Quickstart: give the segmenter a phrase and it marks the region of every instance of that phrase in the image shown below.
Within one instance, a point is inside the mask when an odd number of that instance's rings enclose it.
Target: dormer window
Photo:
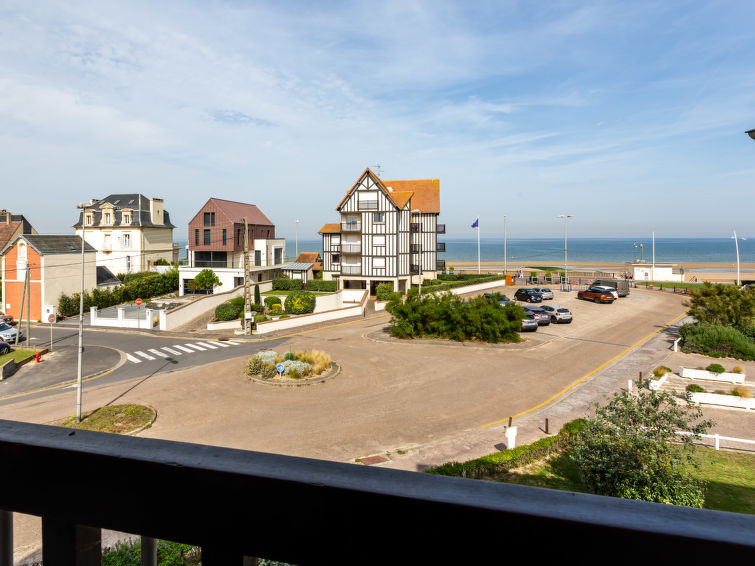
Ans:
[[[104,215],[104,224],[109,225],[112,223],[111,218],[112,218],[111,213],[107,212]]]
[[[27,251],[26,244],[22,242],[20,242],[18,246],[18,259],[24,261],[27,259]]]
[[[86,214],[85,217],[85,224],[88,225],[92,225],[93,223],[93,215],[91,214]]]
[[[131,215],[128,213],[124,213],[122,217],[123,224],[130,224],[131,222]]]

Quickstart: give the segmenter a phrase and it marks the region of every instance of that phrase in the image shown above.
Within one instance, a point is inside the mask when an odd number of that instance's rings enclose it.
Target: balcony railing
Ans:
[[[361,243],[341,243],[342,253],[357,254],[361,253]]]
[[[419,274],[420,272],[420,266],[418,265],[413,264],[411,265],[410,266],[410,274],[412,275]]]
[[[225,261],[203,260],[194,260],[192,267],[211,268],[229,268],[227,260]]]
[[[446,266],[446,264],[445,260],[437,260],[436,263],[437,269],[440,270],[445,270]]]
[[[338,252],[340,249],[341,244],[339,243],[330,243],[330,251]]]
[[[352,222],[341,222],[341,232],[361,232],[361,221],[354,221]]]
[[[410,244],[410,253],[419,253],[421,250],[421,245],[419,244]]]
[[[43,564],[100,564],[100,528],[201,546],[204,566],[246,564],[244,557],[260,557],[297,564],[369,564],[386,562],[384,554],[373,551],[389,540],[402,540],[410,533],[414,542],[402,548],[397,562],[409,564],[478,564],[500,562],[501,548],[490,541],[513,541],[520,548],[537,548],[537,561],[563,560],[565,549],[573,549],[575,540],[589,541],[590,556],[619,557],[621,562],[642,563],[651,555],[656,563],[698,563],[702,557],[714,557],[716,563],[750,563],[755,546],[755,516],[696,509],[493,482],[473,480],[218,447],[0,420],[0,461],[5,462],[0,500],[0,564],[13,563],[12,513],[18,512],[42,517]],[[290,523],[294,508],[298,524],[307,526],[294,533],[280,526]]]
[[[441,253],[446,251],[446,246],[445,242],[436,242],[436,252],[437,252]]]
[[[344,275],[361,275],[361,265],[341,265],[341,273]]]
[[[420,223],[416,222],[412,222],[411,224],[410,222],[410,232],[419,232],[420,228]]]
[[[439,234],[445,234],[446,232],[446,228],[445,224],[437,224],[436,227],[436,233]]]
[[[361,200],[357,203],[360,210],[377,210],[378,206],[377,200]]]

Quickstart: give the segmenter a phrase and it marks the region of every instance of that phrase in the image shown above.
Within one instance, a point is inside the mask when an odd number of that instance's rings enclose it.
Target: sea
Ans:
[[[729,264],[731,270],[736,268],[736,248],[733,238],[655,238],[655,263],[675,263],[682,267],[684,263],[701,262]],[[627,238],[574,238],[567,239],[568,262],[617,263],[641,261],[652,262],[652,241]],[[506,244],[507,262],[510,267],[539,265],[561,267],[564,260],[564,238],[541,239],[537,238],[508,238]],[[445,237],[441,235],[438,240],[446,243],[446,251],[437,256],[449,262],[477,262],[477,239]],[[504,238],[482,238],[480,242],[480,261],[485,262],[499,262],[503,266],[504,256]],[[755,263],[755,239],[740,239],[738,243],[740,263]],[[322,251],[322,239],[299,239],[298,246],[300,251]],[[287,261],[295,260],[295,240],[287,239]],[[185,257],[185,242],[177,242],[181,245],[182,257]]]

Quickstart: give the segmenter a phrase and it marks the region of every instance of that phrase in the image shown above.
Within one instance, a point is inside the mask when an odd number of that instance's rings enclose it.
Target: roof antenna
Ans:
[[[375,169],[375,171],[378,177],[381,178],[382,176],[382,171],[383,169],[381,165],[380,164],[376,164]]]

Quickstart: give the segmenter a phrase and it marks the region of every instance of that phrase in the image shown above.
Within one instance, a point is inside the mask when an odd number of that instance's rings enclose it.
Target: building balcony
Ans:
[[[437,242],[436,245],[436,252],[441,253],[445,252],[446,250],[446,246],[445,242]]]
[[[377,200],[363,201],[360,200],[358,204],[358,208],[361,210],[377,210],[378,206]]]
[[[437,224],[436,227],[436,233],[439,234],[445,234],[446,232],[446,228],[445,224]]]
[[[410,232],[415,233],[420,231],[420,223],[416,222],[411,222],[410,225]]]
[[[436,260],[437,271],[438,270],[445,270],[446,268],[446,264],[445,260]]]
[[[413,264],[411,265],[410,266],[410,275],[418,275],[420,272],[420,266],[417,264]]]
[[[341,249],[342,253],[347,254],[361,254],[361,243],[341,243]]]
[[[330,246],[330,251],[333,252],[339,252],[341,248],[341,244],[339,243],[331,243]]]
[[[355,221],[351,222],[341,222],[341,232],[361,232],[361,221]]]
[[[411,253],[415,254],[420,252],[421,250],[421,245],[419,244],[410,244],[410,253]]]
[[[702,557],[713,557],[716,563],[750,563],[754,549],[755,516],[712,511],[495,482],[482,481],[157,439],[127,436],[0,420],[0,461],[9,463],[2,472],[6,489],[0,490],[0,562],[13,564],[13,511],[42,517],[43,564],[101,564],[101,527],[142,536],[145,547],[156,538],[183,542],[201,547],[204,566],[250,563],[244,557],[268,558],[295,564],[368,564],[386,561],[383,556],[368,551],[412,533],[412,541],[432,541],[427,544],[410,544],[402,548],[398,562],[409,564],[482,564],[500,562],[501,549],[490,541],[510,540],[522,548],[537,548],[538,562],[563,561],[565,549],[574,549],[574,540],[588,540],[591,557],[619,557],[621,562],[643,563],[650,555],[656,563],[699,563]],[[295,535],[280,526],[290,523],[294,507],[298,524],[307,525]],[[354,519],[355,509],[380,510]]]
[[[361,275],[361,265],[341,265],[341,271],[342,275]]]
[[[197,260],[196,259],[190,267],[203,268],[229,268],[227,261],[198,260]]]

